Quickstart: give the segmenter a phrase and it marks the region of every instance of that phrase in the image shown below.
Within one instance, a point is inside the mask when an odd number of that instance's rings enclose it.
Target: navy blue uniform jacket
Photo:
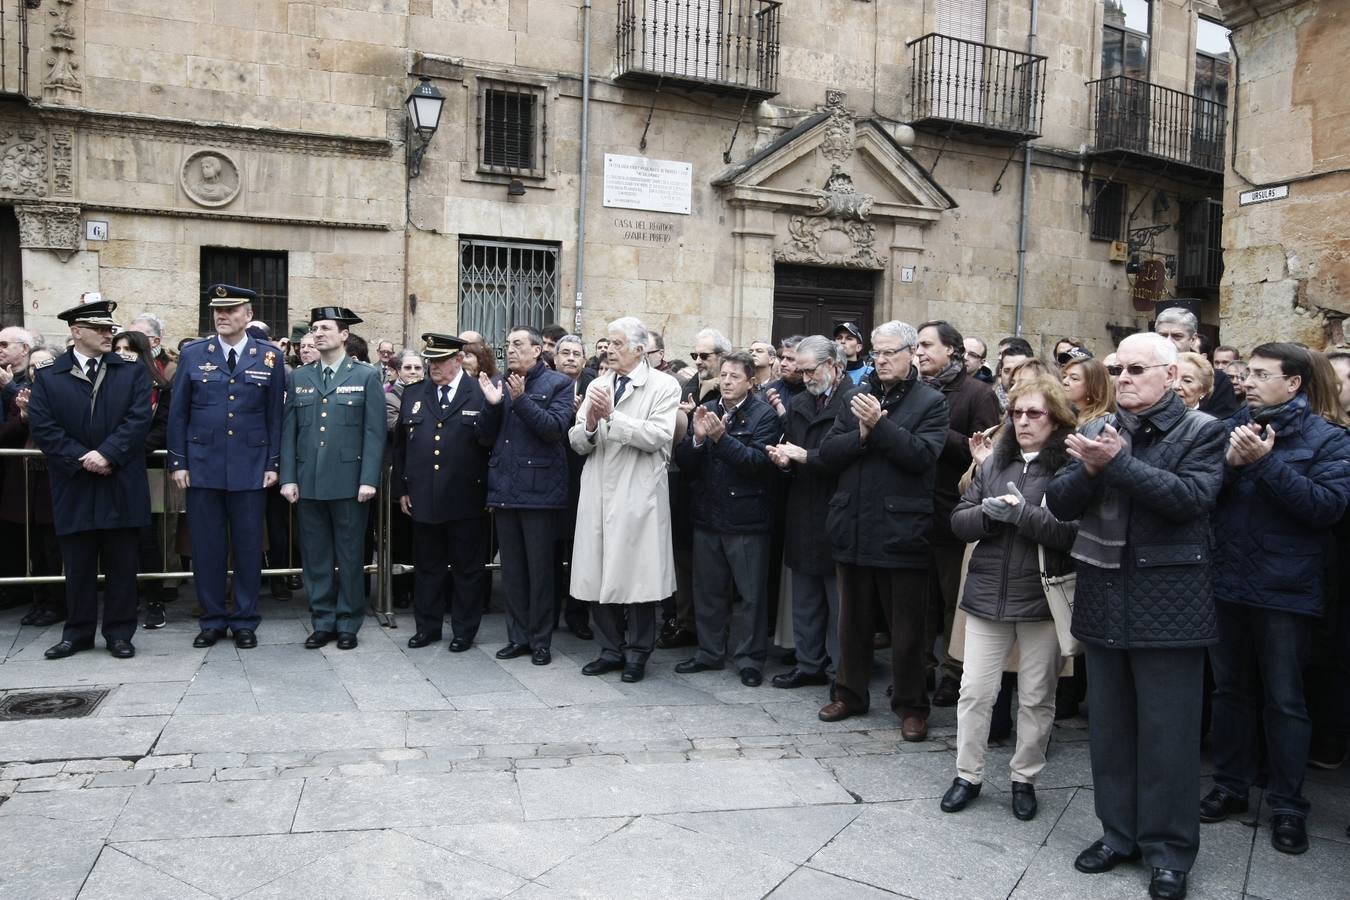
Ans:
[[[229,371],[225,351],[217,337],[195,341],[182,349],[170,401],[167,450],[169,471],[189,470],[191,487],[233,491],[262,489],[264,472],[279,470],[282,417],[286,387],[284,361],[278,346],[250,337],[233,373]]]
[[[76,364],[73,351],[68,350],[42,371],[32,388],[28,408],[30,433],[37,447],[44,452],[50,477],[55,531],[59,536],[100,529],[142,528],[151,522],[144,445],[153,418],[150,377],[142,364],[130,362],[115,353],[103,354],[96,386]],[[110,463],[113,471],[107,476],[85,471],[79,459],[90,450],[98,450]]]
[[[439,387],[429,379],[409,386],[404,390],[399,417],[394,433],[392,490],[394,497],[409,496],[412,504],[412,519],[416,522],[434,524],[486,516],[487,463],[493,438],[482,430],[484,397],[478,381],[464,372],[447,409],[441,410],[438,394]]]

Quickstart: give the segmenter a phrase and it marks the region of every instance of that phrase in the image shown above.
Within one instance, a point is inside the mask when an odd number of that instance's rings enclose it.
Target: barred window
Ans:
[[[1091,238],[1095,240],[1117,241],[1125,239],[1126,189],[1123,183],[1094,180],[1093,185],[1093,202],[1090,210],[1091,220]]]
[[[212,334],[215,328],[206,288],[218,282],[257,291],[259,298],[253,305],[254,318],[267,323],[274,338],[290,333],[288,314],[288,257],[286,251],[262,251],[217,247],[202,247],[200,251],[200,268],[199,329],[202,335]]]
[[[480,81],[478,134],[480,171],[531,177],[544,177],[545,94],[543,89],[535,86],[498,82]]]

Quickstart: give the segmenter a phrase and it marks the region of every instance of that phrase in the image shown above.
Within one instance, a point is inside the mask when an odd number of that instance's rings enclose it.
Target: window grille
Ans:
[[[1119,241],[1125,239],[1126,188],[1122,183],[1097,180],[1093,182],[1093,201],[1091,209],[1091,238],[1097,240]]]
[[[286,251],[263,251],[215,247],[202,247],[200,254],[200,267],[199,330],[204,336],[215,331],[207,290],[212,284],[223,283],[256,291],[260,297],[253,305],[254,318],[269,325],[273,339],[289,333],[288,304],[288,257]]]
[[[545,99],[544,89],[535,86],[495,82],[480,82],[478,134],[479,148],[479,170],[488,172],[533,177],[544,177]]]
[[[559,289],[559,247],[555,245],[472,238],[465,238],[460,241],[459,329],[479,331],[491,347],[501,349],[512,325],[527,324],[539,328],[557,321]]]

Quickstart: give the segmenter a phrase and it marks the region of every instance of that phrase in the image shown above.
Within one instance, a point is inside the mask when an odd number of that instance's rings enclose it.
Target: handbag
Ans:
[[[1054,576],[1047,574],[1044,547],[1038,543],[1037,548],[1040,580],[1049,605],[1060,647],[1061,656],[1067,657],[1076,656],[1082,652],[1081,642],[1072,635],[1071,630],[1076,582],[1076,573]],[[1044,496],[1041,505],[1045,506]]]

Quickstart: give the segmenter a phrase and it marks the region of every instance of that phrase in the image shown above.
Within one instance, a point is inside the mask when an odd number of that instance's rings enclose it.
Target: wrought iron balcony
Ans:
[[[780,0],[618,0],[617,27],[618,80],[649,84],[667,84],[763,99],[777,94]]]
[[[998,140],[1022,141],[1039,136],[1045,89],[1045,57],[938,34],[930,34],[908,43],[911,56],[911,94],[913,106],[913,125]]]
[[[1223,173],[1227,107],[1222,103],[1125,76],[1115,76],[1088,82],[1094,121],[1092,152],[1099,154],[1119,154],[1175,164],[1212,175]]]

